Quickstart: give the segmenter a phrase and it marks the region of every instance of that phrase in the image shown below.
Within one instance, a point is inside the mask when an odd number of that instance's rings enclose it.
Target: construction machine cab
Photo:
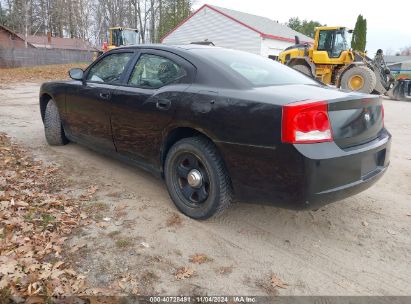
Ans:
[[[314,49],[318,51],[327,51],[329,58],[339,58],[343,52],[349,50],[350,46],[346,39],[349,37],[349,32],[346,28],[340,27],[335,28],[333,27],[317,27],[315,34],[315,42]]]
[[[112,27],[110,28],[109,28],[107,33],[108,43],[105,43],[103,47],[103,52],[113,49],[117,47],[138,44],[139,42],[139,33],[137,29],[126,28],[122,27]]]

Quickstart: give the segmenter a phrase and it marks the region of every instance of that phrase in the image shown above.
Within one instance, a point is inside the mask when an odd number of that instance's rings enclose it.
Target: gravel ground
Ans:
[[[66,252],[66,257],[74,260],[78,270],[84,272],[90,288],[100,288],[109,294],[122,291],[143,294],[188,294],[205,295],[230,294],[263,295],[411,295],[411,201],[411,103],[385,100],[386,126],[393,135],[390,168],[384,177],[372,188],[356,196],[325,207],[315,212],[299,212],[242,203],[235,204],[221,217],[207,221],[194,221],[178,213],[170,200],[163,182],[146,173],[72,143],[62,147],[51,147],[46,144],[38,104],[39,84],[31,83],[0,85],[0,132],[6,132],[40,159],[59,165],[73,185],[96,185],[96,201],[83,207],[94,217],[92,223],[77,231],[69,241],[79,250]],[[271,280],[273,275],[289,285],[284,288],[272,287]],[[78,191],[75,186],[64,191]]]

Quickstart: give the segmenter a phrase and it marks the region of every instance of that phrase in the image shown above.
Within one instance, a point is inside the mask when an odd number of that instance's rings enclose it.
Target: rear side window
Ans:
[[[211,60],[223,67],[227,68],[233,72],[239,74],[247,80],[254,86],[258,87],[263,86],[281,85],[290,84],[319,84],[312,79],[286,66],[267,58],[257,55],[239,51],[223,49],[197,49],[194,51],[201,53],[207,60]]]
[[[168,84],[179,82],[183,78],[187,75],[185,70],[180,66],[171,60],[164,57],[155,55],[147,54],[142,54],[135,66],[131,76],[129,80],[129,85],[144,88],[150,88],[154,89],[159,88]]]
[[[97,64],[93,66],[87,76],[87,80],[95,82],[110,83],[118,83],[122,74],[133,55],[133,53],[115,53],[110,55],[109,55],[100,60]]]

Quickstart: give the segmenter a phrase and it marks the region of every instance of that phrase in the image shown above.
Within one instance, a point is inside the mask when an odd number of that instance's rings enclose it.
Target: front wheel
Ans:
[[[65,145],[68,141],[64,133],[58,108],[56,104],[53,100],[49,100],[46,107],[44,115],[44,124],[45,136],[47,141],[49,145]]]
[[[369,94],[375,89],[376,85],[376,77],[374,73],[371,69],[366,66],[355,66],[350,68],[342,75],[340,87],[343,89],[360,92],[364,93]]]
[[[171,198],[179,210],[188,216],[195,219],[206,219],[223,211],[230,205],[233,196],[230,178],[227,173],[222,159],[213,143],[202,137],[191,137],[180,140],[172,146],[167,155],[165,163],[165,178],[169,193]]]

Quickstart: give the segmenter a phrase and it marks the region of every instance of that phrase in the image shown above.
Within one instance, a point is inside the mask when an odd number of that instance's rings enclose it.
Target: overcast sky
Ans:
[[[271,0],[209,0],[205,1],[197,0],[194,3],[194,9],[200,8],[205,3],[262,16],[284,23],[291,17],[297,16],[301,19],[314,20],[330,26],[344,26],[353,29],[357,18],[358,14],[362,14],[367,20],[367,48],[369,55],[373,55],[379,47],[385,51],[389,50],[393,53],[406,46],[411,46],[411,0],[393,0],[389,1],[369,0],[360,0],[330,1],[318,0],[314,1],[304,0],[275,1]],[[337,10],[340,3],[341,5],[341,10]]]

